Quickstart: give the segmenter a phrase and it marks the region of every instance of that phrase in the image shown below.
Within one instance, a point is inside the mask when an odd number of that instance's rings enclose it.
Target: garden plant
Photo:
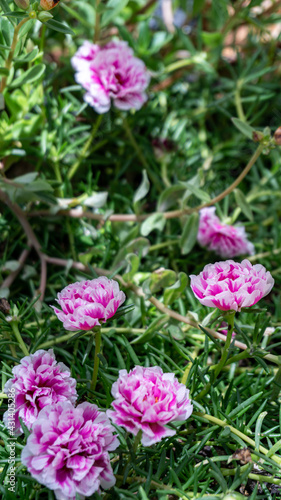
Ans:
[[[240,500],[281,500],[281,290],[281,148],[280,40],[281,32],[281,1],[269,0],[0,0],[0,348],[1,370],[0,407],[0,493],[2,500],[131,500]]]

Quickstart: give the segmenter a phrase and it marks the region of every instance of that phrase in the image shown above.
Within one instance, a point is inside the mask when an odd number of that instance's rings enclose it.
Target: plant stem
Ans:
[[[15,321],[11,321],[11,327],[21,349],[25,356],[29,356],[29,353],[25,344],[22,338],[18,328],[18,323]]]
[[[216,366],[213,380],[207,384],[205,388],[201,391],[195,399],[197,400],[195,401],[202,399],[209,391],[211,387],[214,383],[222,370],[226,362],[228,354],[228,351],[231,343],[233,330],[234,326],[234,322],[235,312],[234,312],[227,315],[226,319],[228,323],[228,328],[227,337],[225,343],[223,347],[222,354],[220,362]]]
[[[230,430],[232,432],[243,440],[255,449],[255,441],[247,436],[247,435],[238,430],[226,422],[219,419],[210,415],[201,413],[200,412],[197,412],[193,413],[194,416],[198,416],[207,420],[223,428],[228,427]],[[281,457],[280,457],[276,455],[272,455],[271,458],[273,460],[279,465],[281,465]],[[268,450],[264,447],[260,445],[258,451],[266,455],[268,454],[270,450]]]
[[[228,323],[228,327],[227,338],[223,348],[222,355],[221,359],[215,371],[214,378],[214,383],[217,378],[225,364],[228,354],[228,350],[230,346],[232,338],[232,336],[234,325],[234,321],[235,313],[232,313],[228,315],[227,314],[226,319]]]
[[[22,19],[18,25],[14,28],[14,33],[12,42],[9,54],[5,64],[5,68],[9,70],[11,69],[14,54],[18,40],[18,36],[20,28],[31,18],[28,17],[23,19]],[[0,93],[4,93],[3,92],[6,87],[7,81],[7,76],[3,76],[1,83],[0,89]]]
[[[77,171],[83,159],[87,157],[87,154],[90,147],[103,118],[102,114],[98,116],[96,121],[94,125],[93,126],[91,133],[82,150],[81,153],[78,158],[72,166],[69,171],[67,175],[68,180],[69,179],[70,181]]]
[[[99,363],[99,355],[101,347],[101,328],[98,328],[98,329],[95,334],[95,347],[94,362],[94,366],[91,384],[90,389],[92,391],[94,391],[96,387],[98,373]]]
[[[238,79],[234,95],[235,104],[238,116],[241,121],[246,122],[246,118],[244,112],[241,100],[241,95],[242,81]]]
[[[142,431],[140,429],[135,437],[132,449],[134,454],[136,454],[137,449],[139,444],[141,440],[142,435]]]

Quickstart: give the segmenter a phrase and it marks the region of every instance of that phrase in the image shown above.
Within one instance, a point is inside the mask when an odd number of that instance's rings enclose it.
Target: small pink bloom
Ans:
[[[199,211],[200,217],[198,233],[197,239],[200,245],[214,252],[224,258],[231,258],[236,256],[245,254],[250,255],[254,255],[254,245],[248,241],[244,226],[233,226],[221,223],[220,219],[215,215],[216,207],[207,207]]]
[[[57,301],[61,307],[62,310],[52,306],[59,320],[62,321],[65,329],[70,331],[81,330],[89,330],[110,318],[115,314],[119,306],[125,301],[126,297],[124,293],[119,290],[119,284],[115,281],[103,276],[96,279],[78,282],[69,285],[62,290],[58,295]]]
[[[123,110],[136,109],[140,109],[147,99],[145,92],[150,80],[148,72],[143,62],[139,59],[134,57],[132,49],[123,41],[112,41],[103,46],[96,45],[89,42],[85,41],[71,60],[73,68],[76,70],[75,79],[80,84],[88,91],[83,98],[88,104],[94,108],[97,113],[105,113],[111,108],[111,99],[116,107]]]
[[[193,407],[189,398],[189,392],[184,385],[178,382],[173,373],[164,373],[160,367],[145,368],[138,365],[128,373],[126,370],[120,370],[118,380],[112,385],[112,394],[115,399],[112,404],[115,410],[108,410],[107,413],[110,418],[115,424],[124,428],[136,436],[141,429],[142,433],[142,445],[149,446],[161,441],[163,438],[175,435],[176,431],[166,427],[166,424],[175,421],[185,421],[192,413]]]
[[[62,363],[57,362],[53,351],[51,348],[49,351],[39,350],[32,354],[21,359],[20,364],[14,367],[12,371],[14,377],[5,383],[4,392],[7,394],[14,392],[15,396],[15,435],[19,435],[23,432],[20,424],[19,418],[20,416],[29,430],[37,418],[41,410],[48,405],[53,405],[61,401],[70,401],[74,404],[77,398],[76,385],[76,380],[70,376],[70,370]],[[9,412],[6,411],[3,418],[5,425],[8,426],[9,420]]]
[[[216,307],[223,311],[241,311],[241,307],[249,307],[257,303],[259,300],[270,292],[274,284],[274,280],[269,272],[260,264],[253,265],[247,260],[243,260],[240,264],[231,260],[214,263],[206,265],[201,273],[197,276],[191,274],[191,287],[195,295],[203,305],[211,307]]]
[[[114,430],[106,415],[100,412],[96,405],[85,402],[74,408],[70,402],[62,402],[54,406],[50,405],[43,410],[32,427],[32,431],[22,452],[22,462],[34,478],[40,483],[53,490],[58,500],[75,500],[77,492],[84,497],[90,496],[100,488],[108,489],[116,483],[111,466],[108,452],[116,449],[119,444],[118,438],[113,434]]]

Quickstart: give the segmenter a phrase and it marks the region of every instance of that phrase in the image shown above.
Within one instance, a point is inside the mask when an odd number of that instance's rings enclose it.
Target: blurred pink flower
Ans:
[[[184,385],[178,382],[173,373],[164,373],[160,367],[145,368],[140,366],[137,366],[127,374],[127,370],[120,370],[118,380],[112,385],[112,394],[115,399],[112,404],[115,410],[108,410],[107,414],[115,424],[124,428],[136,436],[141,429],[142,433],[142,444],[145,446],[150,446],[160,441],[164,438],[175,435],[176,431],[166,427],[167,424],[173,421],[185,421],[192,413],[193,407],[189,398],[189,392]]]
[[[100,412],[96,405],[85,402],[74,408],[70,401],[54,405],[50,405],[43,410],[32,427],[32,431],[22,452],[21,460],[33,477],[40,483],[53,490],[58,500],[75,500],[77,493],[86,496],[90,496],[100,488],[108,489],[116,483],[111,466],[108,452],[116,449],[119,444],[118,438],[113,434],[114,429],[106,415]]]
[[[112,41],[103,46],[96,45],[87,41],[86,40],[76,53],[71,60],[73,68],[76,69],[75,80],[87,90],[84,99],[88,104],[94,108],[97,113],[105,113],[111,108],[111,98],[116,108],[123,110],[135,109],[139,110],[147,99],[145,92],[150,80],[148,72],[143,62],[134,56],[132,50],[125,41]]]
[[[250,255],[254,255],[254,245],[248,241],[244,226],[233,226],[221,223],[220,219],[215,215],[216,207],[208,207],[200,210],[199,214],[200,216],[199,226],[197,238],[200,245],[207,248],[209,250],[214,252],[224,258],[229,258],[245,254]]]
[[[119,284],[115,281],[103,276],[96,279],[78,282],[69,285],[62,290],[58,295],[58,299],[56,299],[62,310],[52,306],[59,320],[62,321],[65,329],[70,331],[81,330],[89,330],[98,325],[101,325],[99,321],[104,322],[115,314],[119,306],[125,301],[126,297],[124,293],[119,290]]]
[[[70,401],[74,404],[77,398],[76,385],[76,380],[70,376],[70,370],[62,363],[57,362],[53,351],[51,348],[49,351],[39,350],[32,354],[21,359],[20,364],[15,366],[12,371],[14,377],[5,384],[4,391],[7,395],[12,390],[15,394],[15,435],[19,435],[23,432],[20,424],[19,418],[20,416],[29,430],[41,411],[47,405],[53,405],[61,401]],[[8,427],[9,419],[9,414],[7,410],[4,415],[3,419],[6,426]]]
[[[224,311],[232,310],[240,312],[242,307],[249,307],[257,303],[259,300],[270,292],[274,284],[274,280],[269,272],[260,264],[253,265],[247,260],[243,260],[240,264],[231,260],[224,261],[206,265],[201,273],[197,276],[191,274],[191,287],[195,295],[203,305],[211,307],[216,307]]]

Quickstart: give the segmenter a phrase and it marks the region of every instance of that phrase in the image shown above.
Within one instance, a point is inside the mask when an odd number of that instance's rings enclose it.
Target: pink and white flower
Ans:
[[[104,276],[95,279],[78,282],[69,285],[62,290],[58,295],[58,299],[56,299],[62,310],[52,306],[59,320],[62,321],[65,329],[70,331],[81,330],[89,330],[114,316],[119,306],[125,301],[126,297],[124,293],[119,289],[119,285],[115,280],[111,280]]]
[[[257,303],[259,300],[270,292],[274,284],[274,280],[269,272],[260,264],[253,265],[246,259],[239,263],[232,260],[228,260],[206,265],[203,270],[198,276],[194,275],[190,275],[191,283],[191,287],[195,295],[203,305],[211,307],[216,307],[223,311],[240,311],[244,307],[249,307]]]
[[[90,496],[100,488],[108,489],[116,483],[110,463],[109,452],[115,450],[119,444],[118,438],[113,434],[114,429],[106,415],[98,410],[96,405],[85,402],[74,408],[70,402],[63,402],[56,405],[49,405],[42,411],[33,426],[32,431],[22,452],[22,462],[37,481],[55,492],[57,500],[75,500],[77,492],[83,498]]]
[[[142,430],[142,439],[141,441],[144,446],[150,446],[160,441],[164,438],[175,435],[176,431],[166,427],[166,424],[175,421],[185,421],[191,414],[193,410],[188,389],[176,379],[174,373],[164,373],[160,367],[145,368],[138,365],[128,373],[126,370],[120,370],[118,380],[112,385],[112,394],[115,399],[112,404],[114,410],[108,410],[107,414],[114,423],[119,426],[136,435]]]
[[[20,435],[23,431],[20,424],[19,417],[20,417],[29,430],[37,418],[41,410],[48,405],[53,405],[62,401],[70,401],[74,404],[77,398],[76,385],[76,380],[70,376],[70,370],[62,363],[57,362],[53,351],[51,348],[49,351],[39,350],[32,354],[21,359],[20,364],[15,366],[12,371],[14,377],[6,382],[4,389],[5,393],[13,392],[15,395],[15,435]],[[7,410],[4,415],[3,419],[6,426],[9,427],[9,414]]]
[[[110,109],[112,100],[116,108],[123,110],[136,109],[140,109],[147,99],[145,91],[149,83],[150,79],[148,72],[144,64],[140,59],[135,57],[132,50],[125,41],[112,41],[103,46],[101,46],[85,41],[71,60],[73,68],[76,70],[75,79],[87,91],[83,99],[94,108],[97,113],[105,113]]]
[[[216,208],[214,207],[207,207],[200,210],[199,214],[200,216],[197,239],[200,245],[207,248],[209,250],[214,252],[224,258],[231,258],[240,255],[254,255],[254,245],[248,241],[244,226],[232,226],[227,224],[223,224],[215,214]]]

